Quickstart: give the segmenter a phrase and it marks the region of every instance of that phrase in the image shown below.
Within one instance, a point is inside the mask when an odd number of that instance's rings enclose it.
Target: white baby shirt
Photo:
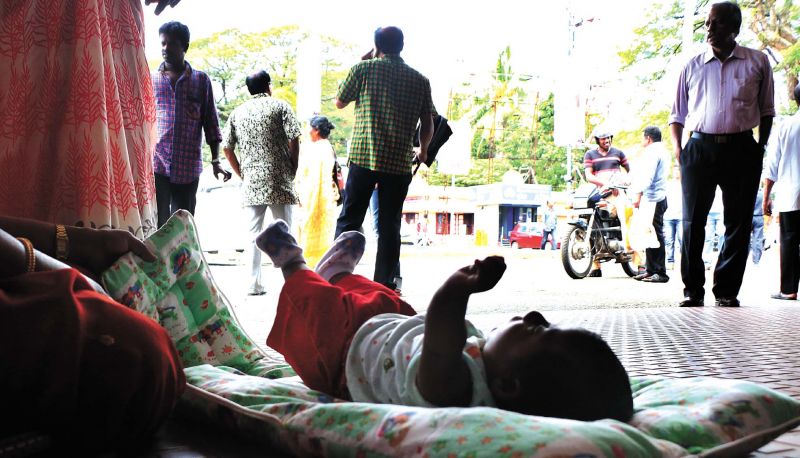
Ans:
[[[425,315],[406,316],[399,314],[381,314],[370,319],[357,330],[349,347],[345,369],[348,389],[353,401],[432,407],[437,407],[423,398],[416,385],[416,378],[419,367],[425,326]],[[469,406],[495,406],[494,401],[489,390],[481,350],[485,341],[483,334],[468,321],[464,320],[468,337],[462,354],[472,378],[472,398]]]

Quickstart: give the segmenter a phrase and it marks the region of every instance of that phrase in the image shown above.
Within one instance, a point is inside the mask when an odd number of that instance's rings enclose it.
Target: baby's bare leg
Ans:
[[[295,262],[285,265],[281,267],[282,273],[285,280],[289,278],[293,274],[298,271],[303,270],[311,270],[304,261],[298,261],[300,262]]]

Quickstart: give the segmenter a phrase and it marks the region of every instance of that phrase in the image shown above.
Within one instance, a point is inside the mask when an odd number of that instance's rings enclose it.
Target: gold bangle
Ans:
[[[33,245],[29,239],[22,237],[16,237],[23,245],[25,250],[26,256],[26,263],[27,273],[35,272],[36,268],[36,262],[35,253]]]
[[[56,226],[56,258],[63,262],[67,261],[69,253],[69,239],[66,230],[65,226],[60,224]]]

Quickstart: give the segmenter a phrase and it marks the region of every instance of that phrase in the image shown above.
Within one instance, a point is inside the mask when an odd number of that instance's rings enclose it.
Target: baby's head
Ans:
[[[506,324],[492,331],[487,337],[483,354],[490,389],[498,407],[526,414],[589,421],[606,418],[628,421],[633,413],[632,393],[626,371],[610,347],[599,335],[581,328],[559,328],[550,325],[539,312],[530,312],[524,318],[516,317]]]

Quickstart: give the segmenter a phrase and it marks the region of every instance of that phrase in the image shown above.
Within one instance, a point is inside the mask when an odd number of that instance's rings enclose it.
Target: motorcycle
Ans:
[[[616,192],[618,199],[625,199],[625,186],[610,186],[601,193],[598,189],[591,184],[592,190],[584,196],[578,191],[573,198],[573,207],[576,211],[578,217],[568,223],[570,227],[562,240],[561,249],[562,264],[567,274],[574,279],[581,279],[589,275],[594,261],[602,263],[613,261],[621,265],[624,272],[632,277],[638,274],[637,269],[632,263],[633,250],[627,250],[620,218],[610,210],[615,204],[606,199]]]

